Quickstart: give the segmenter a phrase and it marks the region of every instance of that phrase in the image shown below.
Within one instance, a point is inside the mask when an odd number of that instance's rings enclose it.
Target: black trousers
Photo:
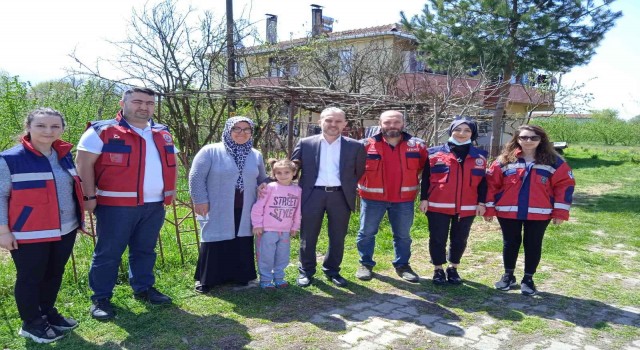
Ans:
[[[475,216],[459,218],[458,215],[451,215],[427,211],[428,224],[430,236],[429,237],[429,250],[432,263],[437,266],[445,264],[447,261],[446,248],[448,238],[449,240],[449,247],[448,262],[455,264],[459,264],[462,256],[466,248],[471,226]]]
[[[525,245],[524,246],[525,261],[524,274],[534,274],[540,261],[541,257],[542,243],[545,231],[551,220],[519,220],[515,219],[497,218],[502,230],[503,240],[503,256],[504,268],[512,270],[515,268],[521,244]],[[524,227],[524,236],[522,233]]]
[[[18,249],[10,250],[17,271],[16,282],[14,292],[19,315],[24,322],[29,323],[52,311],[61,285],[65,266],[71,254],[76,239],[77,229],[63,236],[61,241],[19,244]]]
[[[301,207],[301,211],[302,217],[301,221],[300,244],[300,265],[299,269],[300,273],[310,276],[314,275],[316,271],[316,249],[317,243],[325,213],[327,214],[328,224],[328,231],[329,245],[323,263],[322,270],[328,276],[333,276],[339,273],[344,251],[344,243],[348,228],[351,211],[342,191],[329,192],[319,189],[314,189],[309,198]]]

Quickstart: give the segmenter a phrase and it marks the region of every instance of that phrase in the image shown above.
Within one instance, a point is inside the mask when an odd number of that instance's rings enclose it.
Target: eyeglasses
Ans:
[[[523,141],[540,141],[541,139],[542,138],[538,135],[533,135],[535,136],[518,136],[518,140]]]
[[[232,127],[230,130],[234,133],[238,134],[241,133],[250,134],[252,133],[252,129],[250,127],[248,128]]]

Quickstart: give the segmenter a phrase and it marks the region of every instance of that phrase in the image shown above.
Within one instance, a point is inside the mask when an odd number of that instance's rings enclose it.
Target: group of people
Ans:
[[[261,153],[253,147],[254,121],[244,116],[231,117],[226,121],[221,142],[205,146],[195,156],[189,174],[189,189],[202,234],[195,274],[195,292],[206,293],[215,286],[230,283],[245,285],[259,276],[259,286],[265,290],[288,287],[284,271],[290,260],[290,237],[300,234],[300,248],[297,286],[306,287],[314,283],[317,266],[316,247],[326,213],[328,244],[321,267],[328,281],[342,288],[349,282],[340,274],[351,213],[356,210],[356,196],[360,197],[360,226],[355,240],[361,263],[354,276],[362,281],[373,279],[375,239],[386,212],[393,235],[394,259],[392,263],[399,277],[414,284],[421,280],[410,264],[415,199],[420,194],[419,210],[427,215],[430,236],[429,251],[434,269],[433,284],[462,284],[458,271],[475,215],[489,221],[496,216],[502,230],[504,274],[494,287],[505,291],[517,286],[514,273],[520,245],[525,244],[525,273],[520,285],[522,295],[536,295],[533,277],[540,260],[542,243],[547,224],[567,221],[575,182],[569,165],[556,153],[544,130],[534,125],[521,125],[496,161],[488,167],[486,152],[472,145],[478,136],[476,121],[466,117],[452,121],[447,142],[429,149],[422,140],[406,133],[403,112],[388,110],[379,115],[379,133],[360,141],[341,135],[348,122],[343,110],[331,106],[320,113],[321,134],[300,139],[289,159],[269,159],[271,177],[267,174]],[[9,250],[16,267],[15,299],[22,322],[19,334],[39,342],[53,342],[78,325],[77,321],[59,314],[55,304],[65,266],[71,254],[77,231],[84,229],[84,211],[95,214],[97,239],[89,273],[89,285],[93,292],[90,315],[97,320],[110,320],[116,315],[111,300],[123,252],[129,247],[129,280],[135,298],[154,304],[170,304],[171,298],[154,288],[155,248],[164,219],[165,207],[175,196],[177,174],[176,147],[166,126],[154,122],[155,93],[147,88],[131,88],[122,95],[121,110],[114,119],[91,122],[79,141],[75,164],[71,154],[72,145],[59,139],[66,125],[62,113],[46,107],[31,111],[25,122],[25,134],[16,146],[0,153],[0,246]]]
[[[167,127],[156,123],[152,119],[155,107],[155,91],[145,88],[133,88],[124,92],[120,105],[121,110],[114,119],[91,122],[78,142],[76,161],[71,156],[72,145],[60,139],[65,127],[65,119],[60,112],[50,108],[39,108],[30,112],[25,121],[25,132],[18,145],[0,153],[0,247],[9,250],[16,268],[15,298],[22,325],[18,333],[39,343],[48,343],[59,339],[78,326],[77,320],[61,315],[55,306],[65,267],[73,248],[78,230],[84,230],[85,211],[95,214],[97,239],[89,272],[89,285],[93,292],[90,313],[95,319],[108,320],[116,315],[111,302],[122,254],[129,247],[129,281],[136,298],[155,304],[171,304],[171,299],[154,288],[155,280],[153,270],[156,259],[155,247],[165,216],[165,205],[170,204],[175,194],[177,175],[176,148]]]

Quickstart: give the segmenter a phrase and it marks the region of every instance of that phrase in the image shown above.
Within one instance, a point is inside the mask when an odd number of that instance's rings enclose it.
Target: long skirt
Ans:
[[[242,214],[242,193],[237,191],[234,207],[235,235],[235,239],[215,242],[200,242],[199,256],[194,278],[203,286],[210,287],[227,283],[235,283],[240,285],[244,285],[248,282],[257,278],[255,265],[254,244],[253,236],[245,237],[239,237],[237,236]]]

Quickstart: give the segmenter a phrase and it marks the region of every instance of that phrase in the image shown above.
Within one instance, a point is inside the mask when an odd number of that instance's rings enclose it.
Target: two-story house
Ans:
[[[437,130],[443,128],[437,123],[444,124],[443,119],[461,113],[478,117],[489,116],[497,100],[495,83],[491,84],[472,72],[465,71],[457,73],[450,71],[435,72],[428,68],[421,58],[425,54],[418,50],[418,44],[415,36],[403,30],[398,23],[336,32],[332,32],[331,19],[323,16],[321,7],[312,5],[312,31],[309,37],[281,41],[277,40],[277,16],[268,14],[266,43],[262,45],[244,48],[238,51],[237,67],[239,84],[246,86],[322,87],[330,90],[388,96],[405,101],[427,101],[436,106],[430,115],[408,115],[408,127],[414,131],[422,131],[424,136],[434,141],[440,138]],[[553,93],[545,94],[529,81],[518,77],[513,79],[506,109],[506,119],[503,132],[508,133],[516,123],[509,121],[533,111],[553,110]],[[482,132],[480,143],[488,142],[491,125],[490,121],[481,123],[480,128]],[[364,125],[376,125],[376,116],[362,116],[367,120]]]

